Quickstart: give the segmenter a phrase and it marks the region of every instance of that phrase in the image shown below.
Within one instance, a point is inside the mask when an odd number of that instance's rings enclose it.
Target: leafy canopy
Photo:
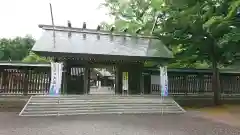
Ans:
[[[128,26],[130,33],[134,33],[137,28],[142,28],[142,33],[146,35],[151,34],[152,27],[157,16],[159,16],[155,30],[153,34],[161,39],[175,54],[175,59],[171,62],[170,66],[177,67],[195,67],[201,65],[207,66],[214,61],[220,66],[233,63],[235,59],[235,54],[239,52],[240,47],[238,46],[240,37],[238,11],[240,4],[240,0],[127,0],[123,1],[115,0],[105,0],[104,6],[108,8],[111,15],[115,17],[114,25],[120,30]]]

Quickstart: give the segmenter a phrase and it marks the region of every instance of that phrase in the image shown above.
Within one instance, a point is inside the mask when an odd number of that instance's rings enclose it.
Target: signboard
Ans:
[[[168,81],[167,68],[165,65],[164,67],[160,67],[160,80],[161,92],[161,96],[168,96]]]
[[[62,63],[58,63],[52,62],[51,65],[51,82],[50,86],[49,95],[58,95],[60,94],[62,79],[62,75],[63,65]]]
[[[123,79],[122,82],[122,86],[123,90],[128,90],[128,72],[123,72],[122,79]]]

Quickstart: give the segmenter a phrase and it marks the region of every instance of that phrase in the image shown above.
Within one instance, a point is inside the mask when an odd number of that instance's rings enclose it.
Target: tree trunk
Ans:
[[[212,55],[212,70],[213,74],[212,79],[212,87],[214,94],[213,100],[215,105],[220,105],[220,83],[219,72],[217,60],[216,55],[216,44],[213,44],[212,47],[212,54],[209,55]]]
[[[215,61],[214,61],[212,63],[213,68],[212,66],[213,73],[212,80],[212,87],[214,94],[213,101],[214,99],[214,104],[216,105],[220,105],[220,89],[221,91],[220,86],[220,81],[219,74],[219,70],[217,66],[217,62]]]

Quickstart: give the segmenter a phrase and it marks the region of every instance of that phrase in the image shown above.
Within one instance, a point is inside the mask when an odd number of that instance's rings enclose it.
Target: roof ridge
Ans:
[[[155,39],[159,39],[155,36],[148,36],[136,34],[136,35],[126,33],[122,32],[114,32],[112,33],[109,31],[102,30],[98,31],[94,29],[87,29],[72,27],[70,28],[65,26],[61,26],[45,25],[41,24],[40,23],[39,28],[41,28],[45,30],[52,30],[66,32],[74,32],[78,33],[93,34],[107,35],[114,36],[122,36],[127,37],[142,38]]]

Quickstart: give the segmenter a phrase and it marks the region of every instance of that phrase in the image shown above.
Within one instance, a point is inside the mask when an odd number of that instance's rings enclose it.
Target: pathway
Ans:
[[[188,113],[181,115],[167,115],[163,116],[159,115],[88,115],[74,116],[52,117],[19,117],[15,114],[11,113],[0,113],[0,134],[7,135],[100,135],[164,135],[236,135],[240,134],[240,130],[235,127],[228,125],[201,118],[190,113]]]

